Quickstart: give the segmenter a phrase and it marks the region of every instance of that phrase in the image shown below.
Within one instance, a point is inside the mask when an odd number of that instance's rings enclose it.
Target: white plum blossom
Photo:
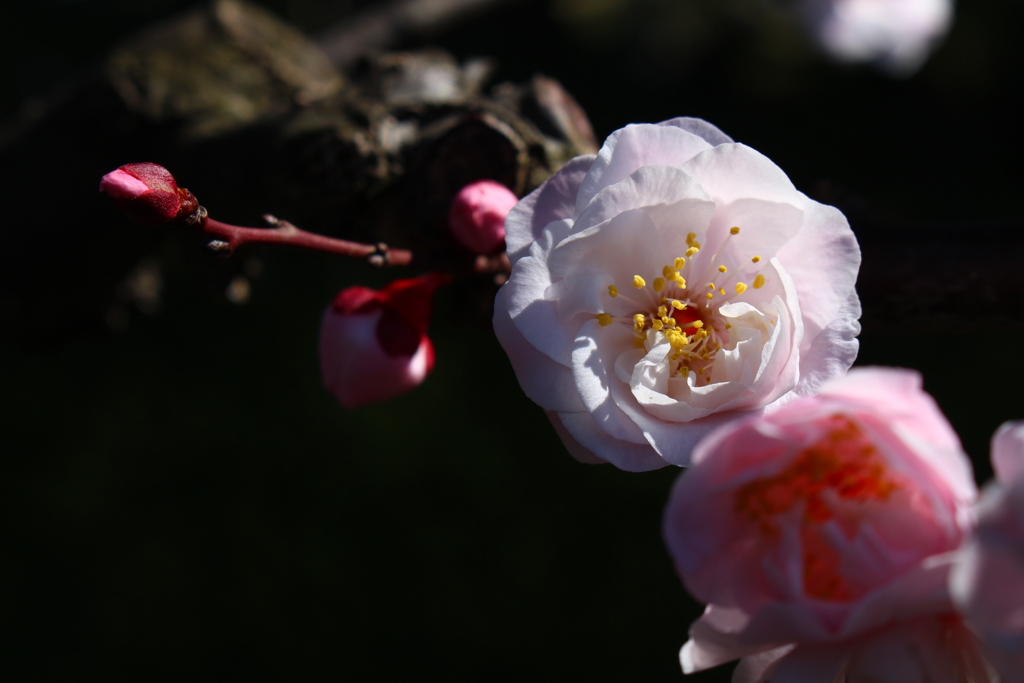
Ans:
[[[586,462],[606,461],[631,472],[689,463],[691,448],[710,429],[736,417],[770,411],[846,372],[857,354],[860,306],[854,287],[861,251],[843,214],[798,192],[782,170],[765,157],[700,119],[679,118],[659,124],[633,124],[611,134],[597,155],[579,156],[518,204],[506,218],[506,244],[514,268],[496,298],[494,327],[526,394],[545,409],[572,455]]]
[[[838,60],[850,62],[874,62],[894,75],[907,76],[916,71],[924,62],[933,48],[949,29],[953,16],[953,0],[803,0],[801,8],[809,27],[823,47]]]

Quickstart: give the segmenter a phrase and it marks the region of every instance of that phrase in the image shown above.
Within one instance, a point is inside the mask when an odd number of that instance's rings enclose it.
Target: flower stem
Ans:
[[[241,227],[229,224],[202,215],[195,224],[202,232],[218,239],[211,242],[209,246],[214,251],[231,254],[239,247],[251,243],[289,245],[366,260],[370,264],[378,267],[411,265],[414,254],[408,250],[390,248],[381,243],[374,245],[338,239],[303,231],[289,222],[280,220],[268,214],[263,216],[270,227],[264,228]]]

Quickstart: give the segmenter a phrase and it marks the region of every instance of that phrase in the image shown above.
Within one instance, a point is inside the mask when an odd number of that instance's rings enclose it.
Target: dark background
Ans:
[[[168,232],[157,254],[165,277],[159,310],[118,319],[109,333],[82,335],[43,350],[5,343],[0,368],[0,507],[4,527],[0,564],[0,676],[5,680],[582,680],[596,681],[681,680],[676,654],[700,608],[686,597],[659,538],[660,515],[676,470],[637,474],[578,464],[565,454],[540,410],[524,397],[490,329],[442,291],[431,335],[437,348],[437,369],[420,389],[391,403],[345,412],[320,385],[315,346],[321,312],[335,291],[352,284],[380,285],[385,276],[324,255],[252,249],[264,266],[244,307],[210,295],[193,241]],[[1000,0],[961,2],[952,32],[924,68],[909,80],[893,80],[869,68],[836,66],[815,52],[796,24],[758,0],[552,0],[508,3],[413,43],[441,45],[461,58],[484,54],[498,59],[498,80],[522,81],[538,70],[559,79],[589,113],[599,139],[626,123],[699,115],[775,160],[805,192],[836,197],[861,215],[902,224],[962,223],[950,238],[974,247],[972,225],[1021,219],[1022,145],[1020,91],[1022,3]],[[859,363],[917,367],[974,458],[980,481],[988,479],[988,439],[999,422],[1024,416],[1019,328],[980,322],[939,329],[865,330]],[[193,4],[176,1],[42,0],[7,7],[0,28],[0,114],[8,118],[74,76],[132,31]],[[316,0],[260,2],[313,35],[369,3]],[[6,196],[4,231],[32,230],[33,208]],[[99,178],[58,176],[39,182],[96,184]],[[951,279],[961,276],[956,258],[934,265]],[[691,680],[728,680],[728,666]]]

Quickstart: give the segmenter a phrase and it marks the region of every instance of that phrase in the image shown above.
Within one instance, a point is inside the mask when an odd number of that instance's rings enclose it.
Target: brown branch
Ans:
[[[210,242],[210,248],[216,252],[231,254],[239,247],[246,244],[257,243],[295,246],[365,260],[371,265],[378,267],[411,265],[413,259],[413,252],[402,249],[391,249],[382,243],[373,245],[337,239],[301,230],[289,222],[280,220],[268,214],[263,216],[270,228],[255,228],[230,225],[202,215],[195,225],[204,233],[219,239]]]

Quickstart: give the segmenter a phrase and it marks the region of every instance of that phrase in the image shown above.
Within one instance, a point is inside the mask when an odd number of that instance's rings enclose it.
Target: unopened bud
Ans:
[[[199,205],[190,191],[178,187],[172,174],[165,168],[157,164],[145,162],[124,165],[102,177],[99,190],[109,195],[117,206],[134,222],[147,226],[156,226],[175,220],[185,220],[197,211]]]
[[[378,291],[356,285],[342,290],[324,313],[320,337],[320,364],[324,383],[344,407],[351,408],[395,398],[418,386],[432,370],[434,362],[433,346],[426,333],[429,321],[433,292],[447,279],[441,274],[428,274],[418,278],[397,280]]]
[[[475,254],[491,254],[503,245],[505,237],[505,219],[510,210],[519,202],[518,198],[505,186],[490,180],[482,180],[467,185],[461,189],[452,202],[448,218],[449,228],[458,242]]]

